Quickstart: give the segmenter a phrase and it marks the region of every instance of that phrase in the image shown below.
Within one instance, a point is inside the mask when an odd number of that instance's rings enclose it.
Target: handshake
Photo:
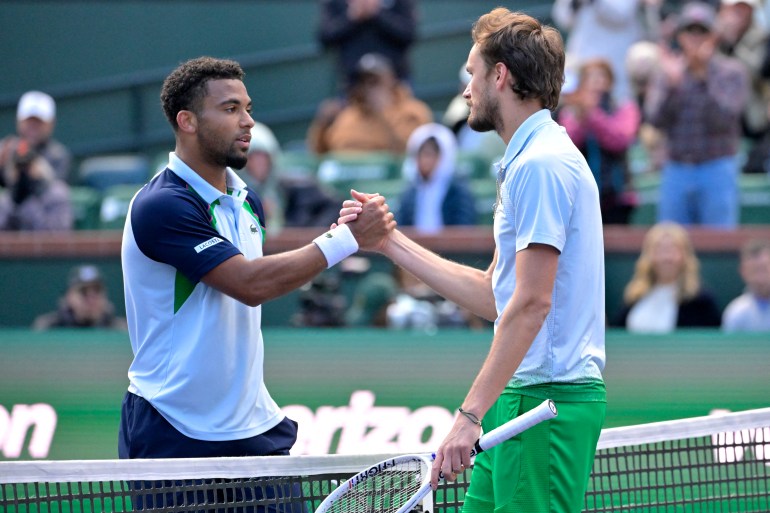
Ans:
[[[362,193],[351,189],[352,198],[343,202],[338,221],[331,227],[334,228],[339,225],[348,224],[362,250],[381,252],[386,242],[387,238],[397,225],[394,215],[390,210],[385,198],[377,193]]]
[[[313,241],[323,253],[327,261],[327,268],[331,267],[345,258],[355,253],[360,249],[365,251],[384,252],[389,237],[396,227],[396,221],[384,197],[376,193],[362,193],[351,189],[352,199],[345,200],[342,205],[337,222],[331,225],[330,230]]]

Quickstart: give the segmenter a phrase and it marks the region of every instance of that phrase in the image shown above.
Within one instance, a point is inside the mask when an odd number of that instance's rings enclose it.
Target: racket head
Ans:
[[[384,460],[353,476],[333,490],[314,512],[317,513],[396,513],[416,495],[430,487],[430,479],[432,460],[429,455],[409,454]]]

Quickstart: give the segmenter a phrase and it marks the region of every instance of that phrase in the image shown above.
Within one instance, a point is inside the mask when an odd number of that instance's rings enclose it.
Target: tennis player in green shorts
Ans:
[[[557,104],[564,77],[564,48],[559,32],[524,14],[498,8],[479,18],[472,29],[473,43],[466,66],[471,78],[464,95],[470,107],[469,126],[476,131],[495,130],[508,145],[498,171],[498,195],[494,223],[495,254],[489,268],[482,270],[451,262],[425,249],[395,229],[376,249],[450,300],[496,323],[489,354],[460,407],[452,428],[437,452],[432,476],[435,487],[440,471],[450,480],[471,463],[469,453],[482,428],[487,431],[533,408],[548,397],[556,402],[559,413],[555,419],[540,424],[476,458],[463,513],[581,512],[597,443],[605,415],[606,397],[603,379],[605,325],[603,236],[597,185],[586,162],[561,127],[552,120],[551,111]],[[352,222],[372,195],[353,191],[353,199],[343,202],[339,223]]]

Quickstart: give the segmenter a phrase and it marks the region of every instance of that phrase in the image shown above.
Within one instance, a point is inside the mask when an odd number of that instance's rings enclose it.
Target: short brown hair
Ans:
[[[613,85],[615,81],[615,75],[611,64],[607,59],[601,58],[593,58],[582,63],[579,68],[579,78],[581,83],[584,82],[589,70],[596,68],[604,72],[608,79],[610,85]]]
[[[207,57],[199,57],[183,63],[168,75],[163,84],[161,92],[161,101],[164,112],[175,132],[178,128],[176,117],[180,110],[187,110],[198,113],[207,91],[206,87],[208,80],[231,79],[243,80],[244,73],[240,65],[236,61]]]
[[[522,99],[539,99],[545,108],[553,109],[557,106],[564,78],[565,57],[563,40],[559,32],[552,27],[542,24],[537,20],[525,14],[499,7],[478,18],[472,29],[472,37],[489,69],[493,68],[496,63],[500,62],[504,64],[514,77],[513,91]]]

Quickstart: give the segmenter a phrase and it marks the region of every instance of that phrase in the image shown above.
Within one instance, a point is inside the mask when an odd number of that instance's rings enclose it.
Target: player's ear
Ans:
[[[195,114],[191,111],[187,110],[180,110],[177,114],[176,118],[179,129],[181,131],[189,133],[194,133],[197,129],[197,118]]]
[[[512,77],[506,65],[501,62],[496,63],[493,71],[495,78],[495,84],[498,89],[510,88],[509,82],[511,81]]]

